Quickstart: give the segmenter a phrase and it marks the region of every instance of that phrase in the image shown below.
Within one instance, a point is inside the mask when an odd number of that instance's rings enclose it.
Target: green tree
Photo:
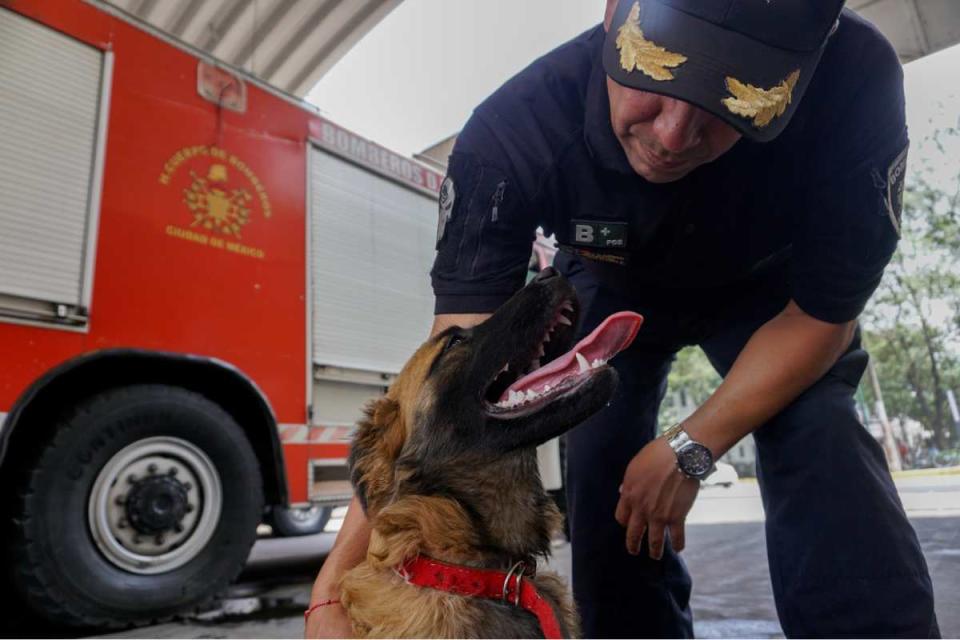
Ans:
[[[876,294],[863,317],[867,346],[872,352],[880,372],[882,390],[889,415],[915,418],[933,433],[934,444],[945,449],[956,437],[947,399],[947,390],[960,391],[960,178],[957,174],[956,150],[960,148],[960,138],[956,129],[945,129],[919,146],[924,160],[915,166],[909,177],[904,198],[901,241]],[[872,399],[871,389],[865,392]]]
[[[674,424],[684,417],[684,407],[677,401],[680,394],[696,407],[702,404],[720,384],[721,379],[699,347],[686,347],[678,353],[668,378],[668,396],[661,406],[659,414],[659,423],[662,429]]]

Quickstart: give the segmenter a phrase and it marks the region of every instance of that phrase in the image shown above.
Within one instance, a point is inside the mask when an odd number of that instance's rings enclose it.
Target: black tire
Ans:
[[[263,488],[257,460],[242,429],[221,407],[197,393],[166,385],[139,385],[111,390],[88,399],[64,414],[50,439],[24,474],[19,488],[18,523],[11,548],[15,586],[31,608],[51,622],[76,627],[114,628],[159,621],[204,603],[234,580],[245,564],[263,511]],[[194,550],[182,566],[148,575],[121,568],[94,539],[93,500],[95,483],[118,458],[117,454],[156,440],[187,443],[209,460],[207,480],[216,476],[222,489],[219,516],[212,504],[213,491],[183,508],[196,514],[196,528],[183,527],[170,537],[193,536],[204,523],[206,544],[194,537],[188,545]],[[118,481],[110,484],[111,490],[135,492]],[[113,502],[129,513],[130,506],[119,499]]]
[[[282,537],[294,537],[321,533],[329,522],[333,508],[315,505],[307,508],[295,508],[275,507],[271,510],[269,521],[275,535]]]

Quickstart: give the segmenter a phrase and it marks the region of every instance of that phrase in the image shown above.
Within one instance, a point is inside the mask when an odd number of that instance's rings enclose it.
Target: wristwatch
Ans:
[[[682,423],[678,423],[664,433],[664,437],[676,456],[678,469],[689,478],[703,480],[715,471],[716,467],[712,453],[708,447],[691,439],[683,429]]]

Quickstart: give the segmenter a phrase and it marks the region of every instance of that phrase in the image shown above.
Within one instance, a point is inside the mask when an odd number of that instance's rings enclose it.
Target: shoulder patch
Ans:
[[[887,171],[886,184],[886,204],[888,215],[899,237],[901,233],[901,222],[905,187],[907,159],[909,148],[909,144],[893,161]]]
[[[447,176],[444,180],[440,188],[439,195],[439,210],[436,243],[438,248],[444,237],[446,226],[452,216],[455,199],[456,195],[454,182],[451,176]]]

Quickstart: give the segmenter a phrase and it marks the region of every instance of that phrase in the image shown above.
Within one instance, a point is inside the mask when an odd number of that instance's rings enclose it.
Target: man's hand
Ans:
[[[647,532],[650,557],[658,560],[662,558],[665,541],[665,531],[669,528],[671,544],[676,552],[684,549],[684,521],[697,495],[700,483],[683,475],[678,469],[675,454],[663,438],[656,438],[645,446],[631,461],[626,470],[615,515],[617,521],[627,528],[626,537],[627,552],[638,555],[643,535]]]
[[[307,619],[304,636],[306,639],[321,638],[349,638],[353,636],[353,632],[350,620],[344,607],[338,603],[321,607],[313,611]],[[315,599],[311,597],[311,606]],[[322,598],[315,601],[323,601]]]

